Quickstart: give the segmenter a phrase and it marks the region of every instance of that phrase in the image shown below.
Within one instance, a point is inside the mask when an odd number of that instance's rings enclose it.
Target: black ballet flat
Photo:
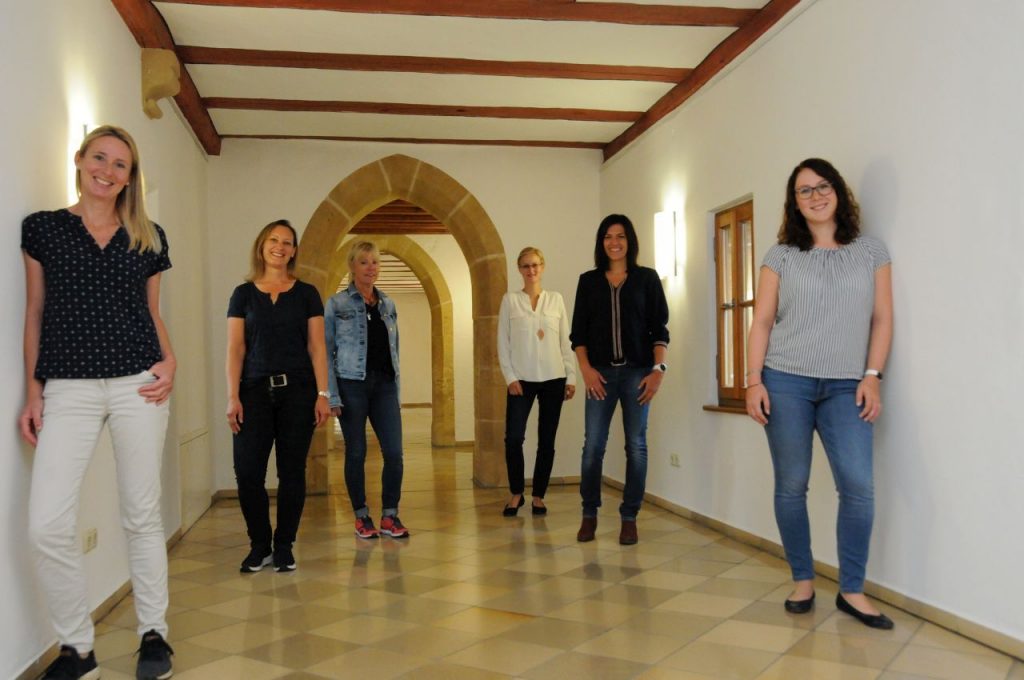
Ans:
[[[860,611],[847,602],[840,592],[836,598],[836,605],[839,610],[852,616],[868,627],[884,630],[890,630],[894,628],[894,622],[883,614],[873,615],[864,613]]]
[[[546,506],[541,506],[531,505],[531,511],[533,515],[537,516],[541,516],[546,515],[548,510]]]
[[[794,600],[786,599],[784,603],[785,611],[795,614],[804,614],[809,612],[813,609],[816,597],[816,593],[812,593],[810,598],[803,600]]]
[[[519,503],[515,506],[506,505],[503,509],[502,513],[504,517],[512,517],[517,516],[518,511],[525,503],[524,496],[520,495]]]

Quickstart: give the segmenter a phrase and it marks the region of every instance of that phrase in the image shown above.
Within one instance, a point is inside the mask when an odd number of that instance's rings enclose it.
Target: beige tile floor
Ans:
[[[535,518],[524,508],[514,520],[501,517],[505,491],[473,488],[471,452],[429,448],[429,410],[406,409],[406,467],[401,517],[413,534],[408,540],[362,541],[352,534],[351,509],[341,481],[340,459],[331,464],[332,495],[309,499],[295,552],[299,567],[295,573],[239,575],[238,566],[248,547],[237,503],[217,503],[172,550],[170,627],[177,679],[245,680],[350,678],[483,679],[487,678],[695,680],[728,679],[843,680],[987,680],[1024,678],[1022,663],[897,610],[883,607],[898,624],[893,632],[871,631],[831,607],[835,585],[821,580],[817,610],[806,616],[787,615],[780,604],[789,592],[787,568],[778,559],[649,505],[639,518],[640,544],[626,548],[617,544],[616,492],[607,489],[596,542],[578,545],[578,487],[553,487],[548,494],[549,515]],[[134,677],[134,615],[130,596],[99,624],[96,650],[107,680]],[[379,511],[379,455],[371,454],[368,469],[371,507]]]

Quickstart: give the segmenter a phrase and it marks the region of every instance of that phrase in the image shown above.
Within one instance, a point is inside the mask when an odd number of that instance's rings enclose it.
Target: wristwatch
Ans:
[[[873,376],[877,378],[881,381],[883,378],[883,373],[876,369],[869,368],[864,371],[864,377]]]
[[[667,370],[667,364],[663,363],[658,363],[654,365],[652,370],[658,371],[664,374]]]
[[[322,397],[328,399],[330,398],[330,393],[327,391],[322,390],[317,392],[317,397]]]

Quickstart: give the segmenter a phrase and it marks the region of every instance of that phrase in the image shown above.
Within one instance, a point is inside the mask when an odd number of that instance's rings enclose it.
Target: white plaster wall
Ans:
[[[990,0],[970,4],[921,0],[821,0],[801,6],[802,13],[731,71],[602,168],[601,208],[631,215],[639,227],[644,259],[652,263],[652,215],[667,206],[684,211],[687,252],[684,275],[666,283],[672,314],[668,377],[651,411],[649,491],[756,534],[779,540],[772,513],[772,476],[764,435],[748,417],[705,412],[700,407],[714,400],[714,297],[710,210],[752,192],[754,196],[757,262],[775,239],[788,172],[800,159],[814,155],[831,159],[850,182],[862,206],[864,230],[885,240],[892,254],[896,315],[895,341],[882,390],[886,410],[876,429],[876,520],[868,579],[1016,638],[1023,638],[1020,522],[1024,514],[1021,420],[1013,412],[1024,377],[1024,276],[1022,268],[1024,193],[1024,90],[1017,70],[1024,61],[1024,4],[1007,0]],[[810,502],[815,557],[835,565],[835,496],[829,472],[819,449],[811,483]],[[610,469],[621,479],[621,456],[609,455]],[[682,454],[682,468],[667,464],[672,450]]]
[[[208,346],[216,364],[222,360],[225,339],[224,318],[228,297],[247,270],[248,249],[261,226],[278,217],[289,218],[301,234],[320,201],[343,179],[364,165],[397,152],[420,159],[441,169],[472,192],[487,211],[512,257],[527,242],[543,247],[548,254],[548,285],[572,299],[577,275],[590,265],[592,235],[598,222],[598,173],[602,157],[595,151],[457,147],[436,145],[372,144],[311,141],[225,140],[222,156],[210,159],[209,172],[207,249],[214,254],[209,270],[210,339]],[[456,439],[473,440],[472,397],[472,322],[471,291],[465,259],[450,235],[415,238],[438,264],[453,295],[455,334],[456,409]],[[555,475],[577,475],[582,433],[582,409],[568,408],[558,437],[566,454],[556,459]],[[234,488],[228,430],[217,427],[213,434],[213,448],[217,451],[216,480],[217,488]],[[214,369],[212,415],[222,418],[224,387],[222,370]],[[514,262],[509,268],[510,282],[519,283]],[[579,248],[579,233],[587,234],[585,248]]]
[[[0,27],[0,79],[11,94],[0,113],[2,144],[8,159],[17,159],[6,171],[0,187],[0,224],[12,246],[4,257],[2,316],[7,322],[0,334],[0,347],[9,361],[10,377],[0,390],[1,493],[8,509],[0,520],[1,599],[5,609],[0,621],[0,677],[13,677],[40,655],[55,639],[37,583],[27,543],[25,519],[33,453],[17,436],[15,421],[23,400],[21,332],[24,309],[24,274],[19,248],[21,219],[30,212],[68,205],[69,130],[73,124],[110,122],[128,128],[140,146],[148,188],[159,196],[157,211],[169,238],[174,267],[163,276],[163,313],[178,353],[180,363],[164,462],[164,526],[168,537],[181,526],[178,442],[183,432],[202,433],[208,414],[205,383],[206,361],[202,348],[206,320],[199,238],[205,222],[205,160],[188,133],[166,102],[164,119],[152,122],[143,116],[139,100],[139,50],[111,3],[105,0],[42,1],[7,4]],[[97,606],[128,580],[127,557],[118,515],[113,461],[108,437],[104,434],[82,490],[80,528],[97,527],[99,547],[86,556],[90,607]],[[191,464],[196,470],[190,483],[205,483],[208,503],[211,465],[201,434],[195,434]]]
[[[400,344],[401,393],[400,398],[402,404],[422,404],[431,402],[431,349],[433,341],[430,331],[431,311],[424,293],[399,293],[389,294],[395,303],[398,311],[398,320]]]

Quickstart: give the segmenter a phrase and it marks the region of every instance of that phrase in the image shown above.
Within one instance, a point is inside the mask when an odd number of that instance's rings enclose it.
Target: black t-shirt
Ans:
[[[313,369],[308,348],[308,318],[324,315],[324,308],[318,292],[314,286],[297,280],[291,289],[279,294],[276,303],[272,302],[270,293],[261,292],[251,281],[240,285],[233,291],[226,316],[245,319],[245,351],[242,379],[257,379],[284,373],[294,377],[313,377]]]
[[[367,345],[366,370],[384,373],[394,379],[395,374],[391,358],[390,343],[386,325],[380,314],[379,300],[377,304],[371,305],[364,303],[368,319],[367,332]]]
[[[171,268],[166,234],[156,225],[160,243],[157,250],[140,252],[129,246],[129,235],[123,227],[118,230],[106,247],[101,249],[78,216],[65,209],[33,213],[23,220],[21,248],[43,266],[45,291],[38,359],[34,374],[37,379],[102,379],[138,374],[161,360],[162,354],[155,325],[149,308],[146,287],[149,277]]]

